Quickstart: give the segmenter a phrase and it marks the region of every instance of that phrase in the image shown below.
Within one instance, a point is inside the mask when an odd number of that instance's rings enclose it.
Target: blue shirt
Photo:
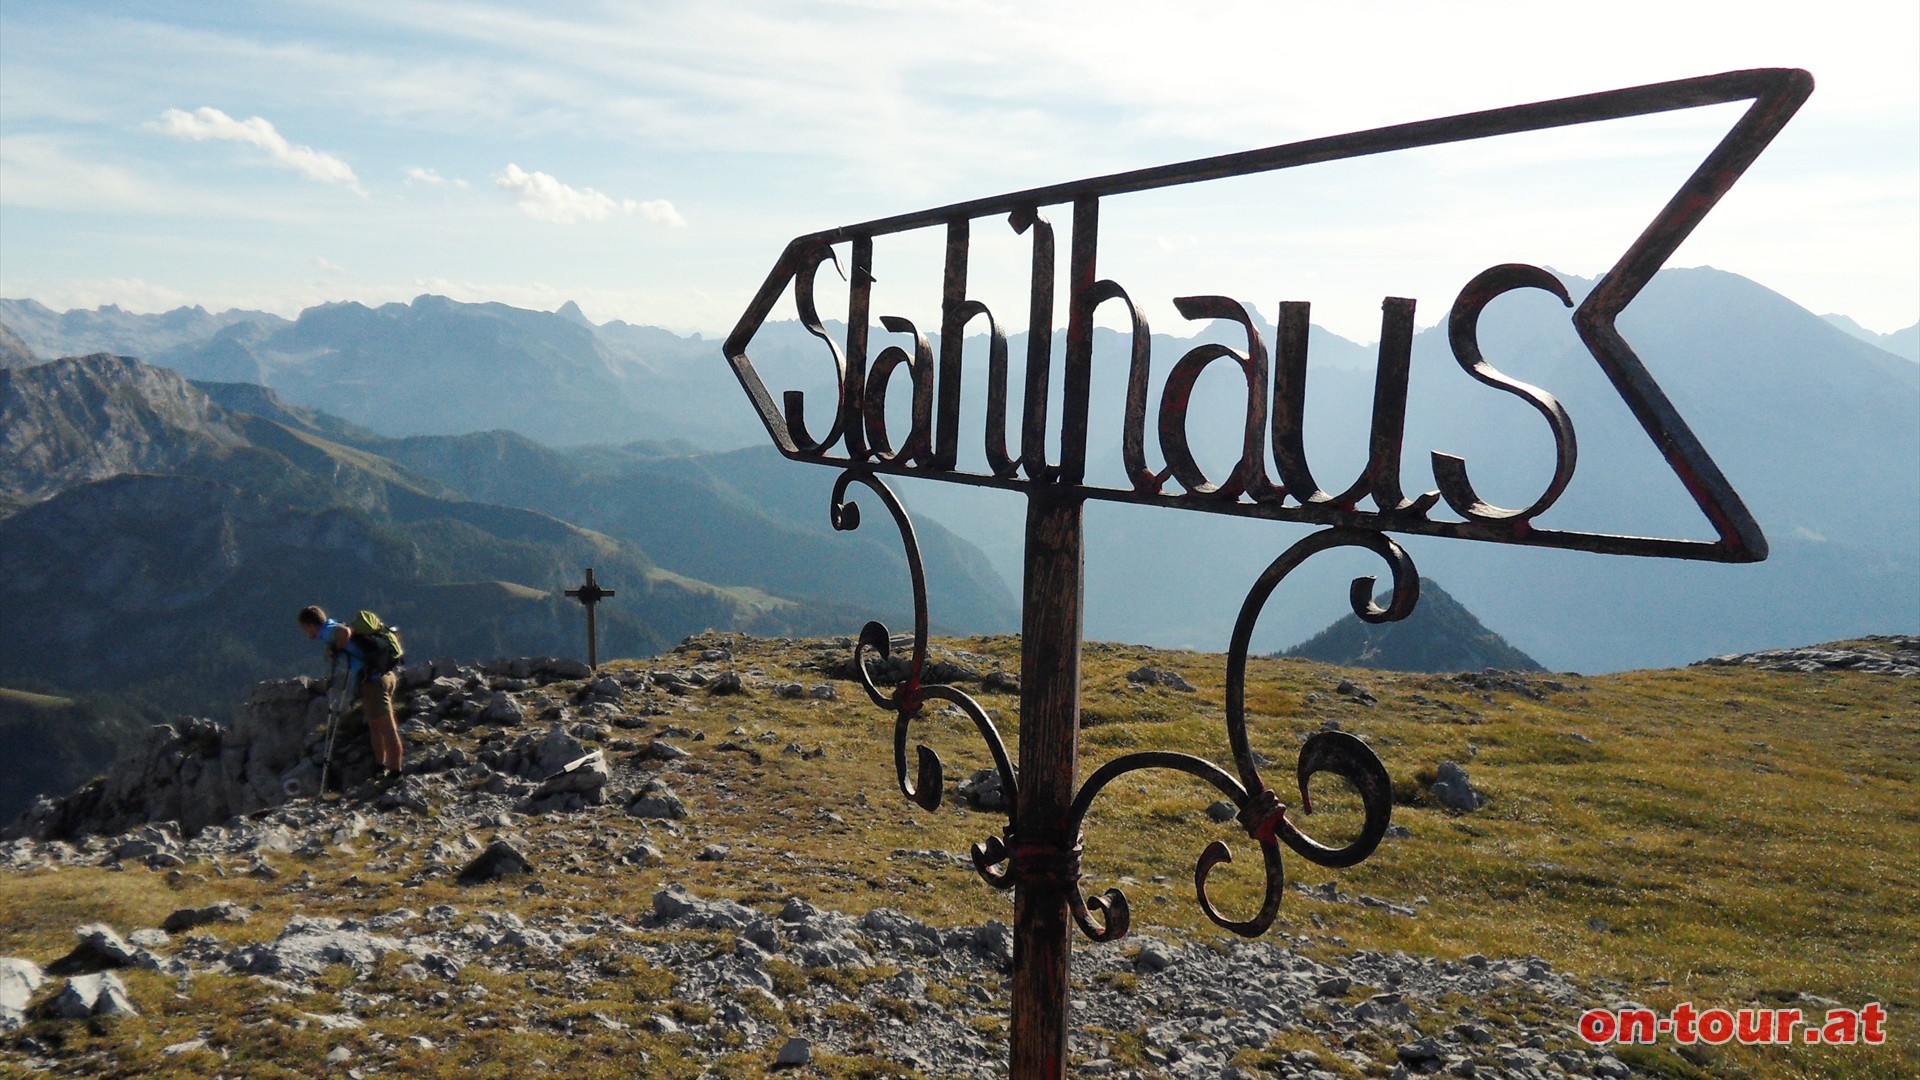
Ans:
[[[347,657],[349,678],[357,680],[361,677],[365,664],[365,655],[358,638],[353,636],[351,630],[336,620],[329,619],[322,626],[319,633],[319,638],[323,643],[323,648],[327,650],[334,648],[335,630],[346,629],[349,636],[346,644],[340,648],[340,652]]]

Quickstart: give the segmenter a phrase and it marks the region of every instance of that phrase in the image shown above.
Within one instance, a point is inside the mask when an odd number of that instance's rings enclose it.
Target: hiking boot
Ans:
[[[385,792],[399,782],[401,775],[385,769],[379,769],[365,779],[354,791],[354,797],[361,800],[371,799]]]

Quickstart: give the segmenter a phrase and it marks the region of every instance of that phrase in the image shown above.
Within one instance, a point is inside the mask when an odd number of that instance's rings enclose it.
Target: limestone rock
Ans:
[[[1134,958],[1133,965],[1136,971],[1148,973],[1156,973],[1164,971],[1173,966],[1177,958],[1177,953],[1165,942],[1153,937],[1141,937],[1139,951]]]
[[[102,967],[133,967],[138,961],[135,948],[131,946],[111,927],[102,922],[78,927],[75,932],[81,943],[68,957],[68,961]]]
[[[788,1039],[776,1055],[775,1065],[782,1067],[795,1067],[809,1065],[813,1059],[812,1042],[806,1038],[795,1036]]]
[[[69,979],[58,993],[45,1004],[43,1013],[50,1017],[64,1019],[83,1019],[94,1016],[111,1017],[139,1015],[119,977],[111,972],[101,972],[93,974],[77,975]]]
[[[603,754],[598,750],[568,763],[541,783],[534,791],[532,797],[537,799],[560,794],[596,794],[604,788],[611,776]]]
[[[677,820],[687,816],[686,804],[677,794],[657,780],[647,782],[629,803],[626,811],[634,817]]]
[[[1767,650],[1746,654],[1716,656],[1696,663],[1691,666],[1750,666],[1764,670],[1808,673],[1845,670],[1910,678],[1920,676],[1920,635],[1880,635],[1865,638],[1862,645],[1843,647],[1828,645],[1789,649]]]
[[[532,677],[542,682],[580,680],[592,677],[594,669],[585,663],[571,658],[542,657],[533,659],[530,663]]]
[[[523,722],[525,716],[524,708],[504,690],[496,690],[477,718],[480,722],[505,726],[514,726]]]
[[[973,772],[968,779],[955,786],[955,795],[977,809],[990,810],[1005,809],[1009,803],[999,771],[995,769],[981,769]]]
[[[977,949],[1004,964],[1011,962],[1013,947],[1012,931],[1002,920],[990,919],[975,931],[974,944]]]
[[[860,927],[870,939],[909,949],[922,956],[938,956],[943,950],[942,936],[937,929],[890,908],[875,908],[860,921]]]
[[[654,740],[647,745],[646,756],[652,760],[665,761],[674,761],[683,760],[691,757],[690,752],[675,744],[662,740]]]
[[[538,743],[531,747],[529,758],[533,771],[530,778],[543,779],[550,777],[580,760],[587,755],[586,747],[561,725],[556,723],[552,725]]]
[[[653,896],[653,923],[696,929],[744,930],[764,918],[757,911],[733,901],[724,900],[710,901],[701,899],[676,882]]]
[[[30,960],[9,957],[0,959],[0,1033],[10,1032],[25,1024],[27,1008],[32,997],[44,983],[45,975],[42,969]]]
[[[631,865],[644,866],[656,866],[664,862],[664,855],[659,848],[649,843],[643,842],[636,844],[622,856],[622,860]]]
[[[186,717],[153,727],[139,749],[116,764],[103,780],[38,808],[11,831],[41,839],[66,838],[92,833],[119,834],[158,822],[178,823],[177,834],[135,836],[119,847],[121,858],[176,859],[179,834],[194,835],[207,826],[281,805],[294,796],[286,790],[286,779],[304,762],[318,760],[327,713],[324,682],[304,677],[258,683],[227,727],[205,718]]]
[[[1446,808],[1469,812],[1479,809],[1486,801],[1484,795],[1472,786],[1465,769],[1456,762],[1446,761],[1438,767],[1437,776],[1430,789],[1435,798]]]
[[[506,840],[495,838],[485,849],[460,872],[457,880],[462,884],[474,884],[509,876],[530,873],[532,866],[527,857]]]
[[[274,941],[239,946],[224,956],[226,967],[237,972],[303,980],[314,978],[333,964],[347,964],[361,974],[370,971],[381,956],[405,948],[399,940],[366,932],[347,921],[337,922],[294,915]]]
[[[1126,678],[1129,682],[1151,687],[1156,686],[1180,692],[1197,692],[1197,688],[1177,672],[1169,669],[1156,669],[1146,665],[1127,673]]]

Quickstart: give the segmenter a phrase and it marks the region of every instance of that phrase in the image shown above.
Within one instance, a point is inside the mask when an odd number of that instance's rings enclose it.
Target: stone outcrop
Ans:
[[[1867,637],[1851,644],[1834,644],[1716,656],[1696,662],[1692,666],[1747,666],[1772,671],[1809,673],[1847,671],[1903,677],[1920,677],[1920,635],[1881,635]]]
[[[259,684],[228,727],[203,718],[186,718],[152,728],[142,748],[103,778],[62,800],[39,799],[16,829],[36,837],[67,837],[96,832],[119,832],[152,822],[172,822],[189,835],[214,824],[275,806],[317,787],[322,749],[311,744],[324,741],[328,705],[322,682],[304,677]],[[128,856],[165,853],[167,836],[150,839],[151,850],[129,851]]]
[[[300,677],[258,683],[227,725],[191,716],[153,727],[139,750],[117,763],[105,777],[64,798],[41,798],[3,835],[64,839],[99,833],[134,833],[115,850],[119,859],[141,859],[158,866],[177,865],[181,837],[319,793],[327,747],[328,697],[326,681]],[[500,659],[476,668],[443,658],[412,663],[401,670],[395,709],[406,735],[428,725],[464,732],[475,723],[517,728],[527,713],[527,691],[592,674],[584,664],[564,658]],[[548,786],[521,793],[548,798],[551,808],[573,808],[597,801],[609,775],[605,764],[562,726],[551,723],[537,734],[481,753],[489,776],[499,776],[501,789],[512,780]],[[348,790],[365,781],[374,769],[363,719],[353,710],[338,720],[327,786]],[[474,764],[458,747],[412,759],[412,772],[442,772]]]
[[[1449,809],[1470,812],[1478,809],[1486,803],[1486,797],[1470,783],[1466,770],[1456,762],[1446,761],[1438,766],[1436,778],[1430,786],[1430,790],[1436,800]]]
[[[62,1019],[85,1019],[89,1017],[112,1017],[138,1015],[125,986],[118,976],[109,971],[75,976],[67,980],[60,990],[42,1006],[42,1015]]]

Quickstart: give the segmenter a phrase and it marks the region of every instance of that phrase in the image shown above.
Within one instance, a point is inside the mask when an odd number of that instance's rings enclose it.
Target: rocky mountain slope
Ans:
[[[284,416],[286,425],[349,443],[477,500],[538,511],[634,543],[663,565],[695,579],[751,587],[821,608],[856,605],[875,611],[895,610],[905,598],[909,571],[896,533],[876,527],[843,534],[831,528],[828,512],[834,472],[793,467],[770,448],[698,454],[656,443],[562,449],[545,447],[509,430],[394,439],[347,431],[328,433],[343,422],[306,410],[291,414],[273,393],[241,384],[196,384],[213,397],[241,410]],[[984,555],[935,521],[917,523],[937,629],[980,632],[1011,629],[1016,622],[1015,598]]]
[[[332,772],[342,790],[315,797],[327,701],[322,683],[304,678],[260,684],[231,725],[177,721],[107,778],[16,822],[0,856],[0,1059],[22,1068],[111,1077],[240,1075],[316,1068],[394,1076],[466,1076],[536,1059],[567,1075],[994,1076],[1003,1072],[1010,942],[1006,899],[972,876],[965,845],[1000,828],[955,770],[947,809],[925,814],[897,801],[877,714],[839,677],[849,644],[701,636],[660,656],[589,671],[555,660],[415,664],[402,697],[409,775],[391,786],[368,783],[364,729],[342,725]],[[1396,778],[1395,831],[1366,864],[1336,873],[1296,864],[1278,928],[1254,942],[1224,936],[1200,919],[1186,881],[1193,853],[1211,834],[1245,845],[1205,812],[1208,794],[1160,773],[1135,773],[1087,835],[1087,888],[1121,887],[1133,898],[1135,930],[1116,945],[1075,944],[1074,1075],[1207,1078],[1446,1074],[1507,1077],[1786,1076],[1820,1063],[1853,1075],[1896,1075],[1914,1059],[1904,1047],[1587,1046],[1572,1025],[1588,1006],[1795,1003],[1810,1013],[1884,1000],[1896,1033],[1917,1005],[1902,991],[1908,910],[1898,892],[1854,886],[1918,871],[1902,776],[1878,773],[1827,786],[1857,738],[1874,744],[1886,769],[1914,759],[1911,727],[1873,717],[1911,711],[1918,681],[1854,671],[1779,674],[1732,666],[1561,683],[1383,674],[1272,659],[1254,662],[1255,748],[1288,773],[1287,748],[1307,731],[1336,725],[1373,741]],[[1152,746],[1218,754],[1219,658],[1117,646],[1088,646],[1086,754]],[[935,645],[946,674],[1000,713],[1017,641],[977,639]],[[1465,738],[1485,805],[1469,817],[1440,808],[1423,791],[1426,764]],[[1712,754],[1689,742],[1689,699],[1727,703]],[[1774,888],[1790,879],[1823,921],[1783,935]],[[1843,960],[1826,956],[1835,920],[1883,929],[1848,936]],[[929,722],[925,735],[973,760],[958,727]],[[1829,801],[1826,821],[1781,811],[1799,797]],[[1754,940],[1717,933],[1707,913],[1750,922]],[[1224,869],[1222,902],[1239,911],[1252,897]],[[1142,663],[1181,677],[1148,689],[1133,676]],[[1704,805],[1683,800],[1683,775],[1718,792]],[[1363,679],[1376,705],[1328,687]],[[1622,776],[1648,795],[1620,799]]]
[[[15,506],[41,501],[70,486],[123,474],[178,472],[194,459],[223,458],[247,443],[245,435],[204,394],[198,393],[173,371],[145,366],[132,359],[100,355],[83,360],[0,371],[0,498]]]
[[[0,368],[28,366],[36,362],[31,347],[4,323],[0,323]]]

